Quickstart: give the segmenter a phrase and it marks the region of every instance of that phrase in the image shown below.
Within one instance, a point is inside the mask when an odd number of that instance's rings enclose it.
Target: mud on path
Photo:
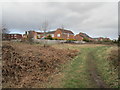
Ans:
[[[87,59],[87,72],[89,73],[89,77],[92,85],[93,85],[94,88],[108,88],[108,86],[106,84],[102,79],[100,75],[97,70],[97,67],[95,59],[94,60],[94,55],[92,55],[96,52],[94,52],[90,50],[89,52],[88,50]]]

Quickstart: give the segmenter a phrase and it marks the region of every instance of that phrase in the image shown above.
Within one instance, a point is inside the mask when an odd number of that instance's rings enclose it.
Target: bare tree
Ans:
[[[5,39],[9,40],[7,39],[9,39],[8,35],[10,32],[8,29],[5,25],[2,25],[0,28],[2,32],[2,36],[6,38]]]
[[[29,34],[27,35],[28,39],[28,42],[31,44],[34,42],[33,39],[34,36],[33,31],[28,31]]]
[[[64,30],[65,26],[63,24],[59,27]]]
[[[46,36],[46,32],[48,31],[49,27],[48,21],[45,20],[42,24],[40,29],[42,29],[40,30],[44,32],[44,36]]]
[[[2,30],[2,34],[9,34],[10,32],[5,25],[2,25],[1,30]]]
[[[49,24],[47,20],[45,20],[42,24],[40,28],[40,30],[44,32],[43,38],[44,37],[45,38],[46,37],[46,33],[49,29]],[[45,39],[44,41],[44,48],[45,46]]]

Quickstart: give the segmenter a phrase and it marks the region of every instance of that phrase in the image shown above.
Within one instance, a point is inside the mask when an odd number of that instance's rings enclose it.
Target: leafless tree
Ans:
[[[59,27],[64,30],[65,26],[63,24]]]
[[[27,38],[29,43],[32,44],[34,42],[33,39],[34,36],[32,31],[27,32],[30,33],[26,36],[29,38]]]
[[[43,34],[44,38],[46,37],[46,32],[49,31],[49,24],[47,20],[45,20],[42,24],[40,28],[40,30],[44,32],[44,36]],[[44,48],[45,46],[45,40],[44,41]]]
[[[10,32],[6,26],[4,25],[3,24],[0,28],[2,32],[2,36],[6,37],[5,38],[5,39],[9,39],[7,35],[7,34],[11,33]]]
[[[1,26],[2,34],[9,34],[10,32],[6,26],[4,25]]]
[[[49,28],[49,24],[47,20],[45,20],[42,24],[40,30],[44,32],[44,36],[46,36],[46,32],[47,32]]]

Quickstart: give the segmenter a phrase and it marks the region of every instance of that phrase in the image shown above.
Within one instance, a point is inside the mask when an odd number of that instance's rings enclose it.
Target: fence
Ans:
[[[50,45],[53,44],[59,44],[63,42],[64,44],[65,40],[45,40],[35,39],[34,42],[37,43]]]

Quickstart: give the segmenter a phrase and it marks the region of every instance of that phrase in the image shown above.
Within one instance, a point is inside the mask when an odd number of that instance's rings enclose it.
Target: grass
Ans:
[[[104,47],[98,47],[96,52],[95,55],[94,55],[97,62],[97,64],[98,70],[101,75],[102,79],[112,88],[118,88],[118,71],[112,68],[114,68],[114,67],[110,65],[110,61],[108,60],[107,59],[108,55],[109,57],[109,52],[106,52],[112,47],[106,47],[108,46]]]
[[[68,49],[75,49],[80,51],[80,52],[77,57],[74,58],[71,62],[66,65],[64,65],[64,68],[62,74],[64,74],[64,78],[63,76],[61,83],[61,87],[66,88],[92,88],[90,87],[94,88],[94,83],[93,85],[89,79],[89,76],[87,71],[86,73],[86,68],[87,66],[86,61],[88,53],[88,52],[92,52],[94,53],[93,56],[94,59],[97,64],[98,74],[99,72],[102,78],[105,82],[108,85],[112,88],[117,88],[118,86],[118,72],[110,69],[113,67],[110,67],[109,60],[107,60],[108,55],[109,56],[108,52],[111,47],[112,46],[96,45],[66,45],[62,44],[64,45],[58,45],[54,47],[63,49],[67,48]]]
[[[86,66],[84,65],[86,65],[85,56],[86,53],[83,51],[83,53],[78,55],[72,62],[65,67],[66,69],[65,71],[64,69],[65,78],[64,76],[63,83],[64,81],[63,86],[65,88],[81,88],[90,87],[89,82],[88,78],[87,80]]]

